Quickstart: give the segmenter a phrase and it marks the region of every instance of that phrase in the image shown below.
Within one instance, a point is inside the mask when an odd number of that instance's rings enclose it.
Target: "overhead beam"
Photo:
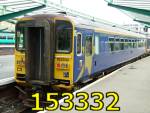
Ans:
[[[108,3],[108,6],[114,7],[120,9],[132,12],[144,15],[149,16],[150,16],[150,11],[149,10],[141,9],[130,7],[118,5],[110,3]]]
[[[6,7],[10,6],[21,5],[33,3],[32,1],[19,1],[21,2],[16,1],[18,2],[13,2],[1,3],[2,6],[8,6]]]
[[[150,27],[150,22],[148,22],[140,20],[135,19],[133,20],[141,23],[142,23],[149,26],[147,27]]]
[[[6,21],[6,20],[14,18],[28,13],[33,11],[38,10],[45,7],[45,5],[40,5],[42,6],[35,7],[28,9],[23,10],[16,12],[11,13],[3,15],[0,16],[0,21]]]
[[[14,31],[8,30],[8,28],[6,29],[0,29],[0,33],[9,33],[14,34]]]
[[[0,30],[0,33],[9,33],[14,34],[16,32],[6,31]]]
[[[0,31],[3,31],[9,29],[7,28],[0,28]]]
[[[16,21],[10,20],[8,20],[6,21],[12,24],[16,24]]]

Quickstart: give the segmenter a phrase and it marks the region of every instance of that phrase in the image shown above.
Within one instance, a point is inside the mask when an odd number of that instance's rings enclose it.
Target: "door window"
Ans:
[[[97,34],[95,37],[95,54],[98,55],[100,50],[98,49],[100,48],[99,41],[99,36]]]
[[[56,30],[55,28],[56,32],[55,30],[56,36],[56,52],[61,52],[66,53],[71,52],[71,51],[72,47],[71,49],[72,41],[72,32],[73,32],[72,30],[73,28],[71,23],[67,21],[59,20],[57,20],[56,23]]]
[[[77,56],[81,56],[82,54],[82,37],[81,33],[79,33],[77,34],[76,43],[77,43],[76,46],[77,46],[76,49]]]
[[[86,50],[86,56],[88,56],[92,55],[92,36],[88,36],[87,35],[85,44]]]

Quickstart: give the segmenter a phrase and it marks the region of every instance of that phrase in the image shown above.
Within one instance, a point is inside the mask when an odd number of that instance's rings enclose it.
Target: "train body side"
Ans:
[[[146,51],[145,44],[146,40],[142,38],[131,38],[122,36],[118,36],[101,32],[96,32],[93,30],[80,28],[76,28],[76,33],[78,34],[79,32],[82,36],[82,40],[81,42],[82,48],[82,54],[78,55],[77,52],[77,36],[75,36],[75,40],[74,49],[75,53],[74,58],[75,56],[74,67],[74,82],[84,82],[92,77],[94,77],[96,72],[102,72],[102,71],[114,66],[130,60],[139,56],[145,53]],[[124,40],[124,44],[125,43],[129,45],[127,46],[124,45],[124,49],[120,50],[120,49],[112,51],[110,45],[111,41],[110,43],[109,39],[112,38],[115,40],[119,39],[120,40]],[[86,50],[87,52],[86,38],[88,37],[91,36],[92,38],[92,44],[91,48],[92,52],[91,55],[87,55]],[[119,43],[115,42],[114,46],[119,46]],[[132,48],[128,46],[132,44]],[[134,46],[136,47],[133,47],[133,43],[134,43]],[[125,42],[126,40],[129,42]],[[134,41],[136,42],[132,42],[133,41]]]
[[[24,50],[20,51],[16,51],[15,55],[16,57],[15,66],[15,70],[16,81],[21,84],[28,83],[39,85],[43,84],[49,87],[60,90],[64,89],[71,90],[77,82],[85,82],[90,79],[94,77],[96,72],[102,72],[109,68],[130,60],[139,56],[145,53],[147,48],[146,47],[146,39],[134,34],[128,34],[120,31],[116,33],[112,32],[111,29],[105,29],[105,32],[101,30],[95,30],[96,27],[88,25],[80,27],[75,24],[70,20],[61,16],[47,17],[49,21],[45,20],[42,14],[39,18],[43,18],[38,20],[35,16],[31,21],[34,20],[37,26],[33,26],[28,29],[30,34],[25,36],[31,36],[34,35],[34,41],[32,37],[25,37],[28,38],[27,43],[35,50],[31,52],[29,49],[31,48],[23,48],[26,50],[30,51],[30,54],[30,57],[28,57],[29,53],[25,52]],[[70,48],[68,52],[56,51],[56,47],[54,43],[58,42],[55,40],[60,28],[63,28],[65,24],[60,24],[63,26],[61,27],[58,26],[58,31],[55,35],[55,29],[56,31],[55,24],[58,22],[64,21],[68,23],[69,21],[69,26],[71,26],[66,29],[71,31],[69,36],[71,37],[70,44]],[[37,67],[34,71],[34,75],[30,73],[29,74],[30,64],[34,58],[39,63],[38,65],[34,62],[32,68]],[[34,30],[36,31],[40,30],[43,35],[44,31],[47,36],[41,35],[41,37],[36,36],[38,33],[35,36],[34,34]],[[42,60],[41,59],[42,65],[45,61],[45,67],[41,66],[39,61],[36,57],[41,56]],[[39,27],[39,22],[43,23],[41,22],[46,21],[44,27]],[[39,51],[39,46],[44,51],[46,51],[43,56]],[[67,43],[67,39],[61,46],[62,48]],[[49,72],[45,73],[45,72],[45,68],[48,72],[51,68],[51,73]],[[42,69],[42,73],[41,71],[39,75],[39,72],[38,68]],[[32,54],[37,50],[37,55]],[[29,43],[31,42],[29,39],[33,40],[34,43]],[[15,37],[20,39],[21,35]],[[50,50],[53,54],[48,54]],[[43,81],[42,79],[44,71],[44,79]],[[51,64],[46,62],[53,61]],[[53,45],[52,47],[48,47],[49,45]],[[46,28],[46,32],[43,28]],[[17,46],[17,40],[16,42],[16,48]],[[36,75],[38,72],[39,76]],[[60,36],[62,35],[60,31]],[[39,42],[37,46],[37,44],[38,40]],[[35,49],[35,44],[37,47]],[[26,59],[27,57],[30,61]],[[17,33],[20,34],[22,33]]]

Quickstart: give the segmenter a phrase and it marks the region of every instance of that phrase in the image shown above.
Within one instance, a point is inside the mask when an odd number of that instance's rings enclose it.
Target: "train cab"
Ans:
[[[72,87],[73,83],[73,45],[73,24],[68,18],[56,16],[54,15],[39,15],[37,16],[33,16],[25,18],[22,18],[16,25],[16,38],[15,65],[16,69],[15,70],[16,81],[21,84],[27,83],[32,85],[36,84],[43,85],[53,85],[61,87],[60,86],[60,85],[65,88],[66,86],[71,87]]]

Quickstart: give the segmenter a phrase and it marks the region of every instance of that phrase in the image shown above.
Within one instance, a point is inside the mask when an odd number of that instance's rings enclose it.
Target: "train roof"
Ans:
[[[135,31],[133,31],[129,29],[128,30],[122,27],[113,25],[112,23],[112,25],[108,23],[104,23],[103,21],[101,22],[97,22],[93,20],[87,20],[80,18],[79,18],[68,16],[68,18],[70,18],[72,20],[76,27],[85,28],[93,29],[95,32],[100,32],[108,34],[119,35],[121,35],[127,37],[131,37],[142,38],[146,38],[146,35],[145,35],[141,33],[139,33]]]
[[[41,14],[37,15],[34,15],[21,18],[20,21],[25,20],[39,18],[48,18],[46,19],[53,18],[64,18],[64,19],[72,21],[74,23],[75,27],[85,28],[89,29],[93,29],[96,32],[100,32],[108,34],[119,35],[121,35],[127,37],[145,38],[146,38],[146,35],[133,31],[128,29],[128,30],[122,27],[114,25],[115,24],[110,24],[109,22],[99,21],[99,22],[92,20],[76,17],[70,16],[63,14]]]

